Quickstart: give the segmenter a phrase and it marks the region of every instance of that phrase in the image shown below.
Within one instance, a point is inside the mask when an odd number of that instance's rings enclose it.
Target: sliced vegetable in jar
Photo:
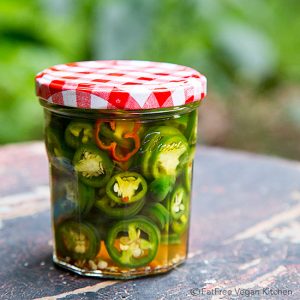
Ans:
[[[110,256],[115,263],[123,267],[135,268],[144,266],[153,260],[157,253],[160,239],[160,233],[157,227],[145,217],[141,216],[137,216],[131,219],[118,222],[109,230],[107,238],[105,242],[106,248]]]
[[[121,162],[125,162],[129,160],[134,154],[138,152],[140,145],[140,138],[138,132],[141,126],[140,122],[120,121],[112,121],[106,122],[102,120],[98,120],[96,123],[95,137],[96,143],[99,148],[103,150],[109,151],[112,157],[116,161]],[[109,124],[109,127],[106,125]]]
[[[104,216],[110,218],[114,219],[118,219],[129,218],[135,216],[143,207],[145,203],[145,199],[141,199],[141,200],[128,205],[121,204],[121,205],[112,200],[107,196],[105,196],[99,200],[96,201],[95,206],[98,209],[102,212]]]
[[[161,141],[164,136],[172,136],[181,135],[180,131],[176,128],[167,126],[153,126],[155,127],[150,127],[147,131],[142,141],[141,146],[139,151],[140,161],[140,165],[143,175],[149,178],[153,177],[149,169],[150,165],[150,163],[149,162],[155,149],[159,146]]]
[[[94,187],[102,187],[106,184],[110,177],[113,171],[114,166],[112,162],[106,153],[100,150],[94,145],[88,144],[89,145],[84,145],[78,148],[74,156],[73,161],[74,167],[81,181],[87,185]]]
[[[167,201],[167,205],[168,209],[170,212],[172,219],[177,220],[189,210],[189,199],[185,189],[179,186],[173,192],[170,197]]]
[[[75,149],[81,146],[81,145],[90,143],[93,139],[93,125],[90,123],[86,121],[74,121],[70,122],[65,131],[65,140],[68,145],[69,146]]]
[[[117,203],[122,204],[129,204],[140,200],[146,195],[147,191],[147,184],[144,178],[139,174],[135,172],[123,172],[115,175],[110,179],[106,187],[106,193],[108,197]]]
[[[185,162],[188,149],[188,145],[184,136],[179,134],[178,136],[166,137],[163,138],[157,148],[153,152],[151,157],[149,161],[149,166],[150,172],[154,178],[158,178],[162,176],[172,176],[176,178],[177,172],[181,165]]]
[[[67,256],[75,260],[92,259],[97,255],[100,249],[100,242],[101,240],[98,231],[90,224],[86,222],[80,222],[69,220],[58,225],[55,231],[56,244],[56,248],[59,254],[63,256]]]
[[[186,155],[188,149],[188,145],[186,139],[181,132],[177,129],[172,127],[166,126],[159,126],[153,128],[149,130],[145,137],[143,141],[143,145],[140,151],[142,155],[141,160],[141,168],[144,175],[148,178],[155,177],[153,178],[158,178],[165,175],[172,176],[176,176],[177,169],[179,166],[179,164],[183,162]]]

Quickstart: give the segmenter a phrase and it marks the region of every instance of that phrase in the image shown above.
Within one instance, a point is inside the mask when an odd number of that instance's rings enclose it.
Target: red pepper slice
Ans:
[[[119,162],[126,162],[139,150],[140,146],[140,138],[138,134],[138,131],[142,125],[138,122],[134,122],[132,130],[128,129],[127,126],[123,130],[121,127],[121,135],[118,139],[117,141],[113,139],[113,134],[112,137],[113,141],[109,144],[105,144],[101,139],[100,135],[101,131],[101,125],[108,122],[112,132],[113,133],[117,131],[117,125],[115,120],[109,122],[101,120],[97,120],[96,124],[95,137],[96,143],[99,148],[110,151],[111,155],[113,159]],[[122,143],[122,139],[129,139],[133,141],[134,145],[132,149],[128,148],[128,143]],[[121,137],[121,142],[120,140]]]

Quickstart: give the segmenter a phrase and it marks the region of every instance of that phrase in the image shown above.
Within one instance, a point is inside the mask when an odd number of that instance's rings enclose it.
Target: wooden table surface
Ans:
[[[123,281],[96,279],[81,277],[55,267],[51,261],[52,247],[50,225],[48,177],[48,167],[43,143],[41,142],[0,147],[0,299],[167,299],[300,299],[300,164],[275,158],[211,148],[198,147],[195,163],[194,183],[189,258],[186,263],[167,274],[134,280]]]

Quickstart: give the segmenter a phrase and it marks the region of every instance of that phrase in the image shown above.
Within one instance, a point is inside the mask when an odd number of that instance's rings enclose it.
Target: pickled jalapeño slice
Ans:
[[[147,184],[144,178],[139,174],[135,172],[123,172],[115,175],[110,179],[107,185],[106,189],[106,193],[108,197],[117,203],[122,204],[127,204],[132,203],[138,201],[144,197],[147,191]]]
[[[90,224],[86,222],[79,222],[68,220],[58,225],[56,232],[56,246],[57,250],[61,255],[69,257],[76,260],[93,259],[98,253],[100,249],[100,238],[99,234],[95,228]]]
[[[65,140],[69,147],[75,148],[75,149],[84,144],[86,144],[92,141],[93,139],[93,125],[85,121],[72,121],[67,127],[65,131]]]
[[[110,256],[114,261],[114,262],[123,267],[134,268],[144,266],[153,260],[156,255],[158,248],[160,237],[159,229],[145,217],[141,216],[136,216],[134,218],[116,223],[109,231],[105,242],[107,250]]]
[[[186,140],[183,135],[177,135],[179,136],[165,137],[163,138],[155,151],[154,151],[150,160],[150,167],[151,173],[154,178],[158,178],[162,176],[177,176],[177,171],[180,167],[180,166],[184,161],[186,157],[188,150],[188,145]]]
[[[81,181],[86,184],[93,187],[101,187],[105,185],[109,179],[112,173],[114,165],[113,165],[106,152],[99,150],[96,146],[88,144],[90,145],[84,145],[78,148],[74,156],[73,161],[74,167],[78,174]]]

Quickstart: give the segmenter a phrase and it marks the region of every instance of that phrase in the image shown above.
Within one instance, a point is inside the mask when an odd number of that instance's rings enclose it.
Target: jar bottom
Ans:
[[[60,259],[53,253],[53,261],[56,265],[60,267],[68,270],[80,275],[88,277],[102,278],[113,279],[119,279],[124,280],[147,276],[156,275],[168,272],[178,266],[182,264],[186,261],[186,256],[177,256],[170,262],[166,265],[162,266],[158,266],[154,268],[147,266],[136,269],[123,270],[115,267],[115,270],[110,270],[111,268],[100,270],[91,270],[80,268],[74,265]]]

